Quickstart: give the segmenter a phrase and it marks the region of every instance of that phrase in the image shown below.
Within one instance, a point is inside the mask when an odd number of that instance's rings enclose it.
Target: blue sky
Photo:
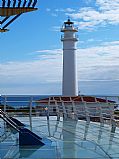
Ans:
[[[0,94],[61,94],[62,70],[62,44],[60,40],[61,33],[60,29],[64,21],[66,21],[69,16],[71,19],[79,29],[78,35],[79,37],[79,41],[77,45],[77,69],[78,73],[79,89],[82,94],[119,94],[119,24],[119,1],[117,0],[55,0],[39,0],[37,4],[38,10],[34,12],[22,14],[20,17],[9,26],[10,31],[6,33],[1,33],[0,36]]]

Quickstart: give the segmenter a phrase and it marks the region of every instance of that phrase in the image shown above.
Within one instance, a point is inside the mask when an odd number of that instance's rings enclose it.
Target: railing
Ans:
[[[26,127],[25,129],[23,125],[22,127],[19,126],[19,122],[22,124],[21,122],[16,119],[12,118],[11,118],[6,114],[8,113],[3,112],[0,108],[0,118],[2,118],[7,124],[13,128],[18,132],[19,132],[19,144],[20,146],[37,145],[43,146],[44,144],[41,140],[43,139],[28,129]],[[30,141],[29,139],[30,137]]]
[[[10,96],[2,96],[1,103],[1,108],[10,116],[27,116],[31,118],[28,118],[38,123],[42,123],[39,127],[43,127],[45,125],[48,130],[49,136],[50,137],[54,139],[57,134],[61,134],[56,138],[60,140],[63,139],[61,138],[67,136],[63,134],[64,132],[65,131],[69,133],[74,133],[77,140],[82,138],[86,140],[90,139],[90,136],[88,136],[89,131],[92,138],[91,137],[91,141],[95,141],[99,143],[101,141],[105,138],[105,135],[103,135],[103,129],[106,135],[110,137],[109,142],[113,142],[111,135],[114,134],[115,130],[115,121],[114,107],[116,107],[119,103],[119,96],[103,96],[101,97],[97,96],[102,99],[106,99],[106,102],[102,102],[96,101],[96,97],[94,102],[86,102],[83,97],[82,95],[81,97],[81,101],[75,101],[70,97],[67,98],[70,100],[65,100],[64,101],[62,97],[51,97],[47,98],[44,100],[40,100],[36,99],[32,96],[27,97],[27,100],[22,97],[18,98],[18,97]],[[79,123],[76,121],[76,125],[71,125],[73,126],[68,129],[67,125],[65,128],[65,123],[66,125],[67,121],[63,120],[61,124],[61,119],[60,121],[56,121],[56,125],[52,127],[48,123],[44,118],[51,119],[49,118],[54,115],[57,116],[57,120],[59,120],[61,116],[62,117],[67,120],[69,118],[70,118],[74,119],[69,121],[73,123],[74,123],[74,120],[82,119],[81,118],[87,121],[85,125],[83,123],[85,122],[79,122]],[[93,120],[91,118],[95,119],[95,121],[101,120],[101,124],[93,123],[94,124],[92,125],[96,127],[96,129],[100,129],[97,131],[93,131],[95,130],[89,126],[93,124],[89,121]],[[109,130],[105,129],[104,130],[104,125],[102,124],[106,122],[107,120],[111,126]],[[38,128],[37,131],[40,132],[40,131],[44,133],[44,129],[40,129]],[[55,124],[51,122],[54,117],[48,122],[52,124]],[[53,134],[52,132],[50,133],[51,129],[55,129],[54,130]],[[85,147],[82,142],[80,146]],[[41,115],[42,116],[47,116],[42,119]],[[109,100],[114,101],[116,102],[109,102]],[[41,116],[36,118],[35,117],[35,116]],[[63,125],[63,130],[61,126],[61,125]],[[76,130],[75,127],[79,127]],[[115,136],[119,135],[117,134],[117,132]],[[94,149],[95,152],[95,146],[93,149]],[[111,132],[112,134],[110,134],[110,130]],[[56,148],[60,148],[58,147],[56,146]],[[106,114],[105,112],[106,109]],[[24,120],[27,118],[23,119]],[[99,145],[94,145],[97,146]]]
[[[63,25],[60,30],[62,31],[67,30],[73,30],[78,31],[78,27],[71,26],[67,27],[69,26],[66,27]]]
[[[11,120],[7,114],[0,109],[0,118],[1,118],[11,126],[16,130],[19,132],[19,128],[17,124]]]
[[[47,116],[47,117],[55,115],[59,119],[60,117],[64,117],[65,119],[69,118],[76,119],[84,119],[89,117],[90,119],[93,118],[98,118],[98,117],[102,119],[117,119],[119,118],[118,116],[114,114],[114,109],[119,106],[119,96],[101,96],[98,98],[105,99],[106,99],[107,102],[101,102],[97,101],[93,102],[86,102],[82,100],[81,102],[77,101],[73,101],[72,99],[69,99],[69,101],[63,101],[63,100],[59,98],[61,100],[51,99],[50,97],[45,100],[35,100],[36,99],[32,96],[27,97],[27,98],[16,96],[1,96],[1,104],[0,108],[5,112],[6,112],[11,116],[31,116],[29,117],[36,116]],[[116,101],[112,103],[111,103],[107,101],[109,100]]]
[[[69,39],[73,40],[76,40],[76,42],[79,38],[80,37],[76,34],[72,35],[74,36],[69,36],[61,35],[61,40],[68,40],[66,39],[71,40]]]

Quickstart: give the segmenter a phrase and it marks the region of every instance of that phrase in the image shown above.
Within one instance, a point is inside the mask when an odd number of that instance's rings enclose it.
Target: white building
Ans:
[[[77,37],[75,33],[78,32],[78,29],[74,27],[74,23],[70,21],[70,19],[67,20],[69,21],[64,22],[64,24],[62,28],[61,27],[61,32],[62,32],[65,34],[61,36],[61,40],[63,43],[63,73],[62,90],[62,95],[65,96],[77,96],[78,94],[78,84],[77,77],[76,60],[76,42],[78,41]]]

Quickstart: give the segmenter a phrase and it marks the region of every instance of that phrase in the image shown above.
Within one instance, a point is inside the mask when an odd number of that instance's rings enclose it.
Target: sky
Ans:
[[[77,50],[76,54],[77,60],[78,84],[79,90],[81,94],[94,95],[119,95],[119,0],[39,0],[36,6],[39,10],[32,12],[23,14],[15,21],[9,26],[10,31],[0,34],[0,94],[4,95],[7,94],[32,94],[47,95],[62,94],[62,66],[63,60],[61,36],[62,34],[60,30],[64,22],[69,17],[74,22],[75,26],[79,29],[77,34],[79,38],[77,45]]]

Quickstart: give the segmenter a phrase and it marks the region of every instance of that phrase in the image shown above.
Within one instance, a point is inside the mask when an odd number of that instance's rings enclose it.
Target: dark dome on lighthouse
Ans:
[[[69,18],[68,19],[66,22],[63,23],[66,25],[71,25],[75,23],[71,22]]]

